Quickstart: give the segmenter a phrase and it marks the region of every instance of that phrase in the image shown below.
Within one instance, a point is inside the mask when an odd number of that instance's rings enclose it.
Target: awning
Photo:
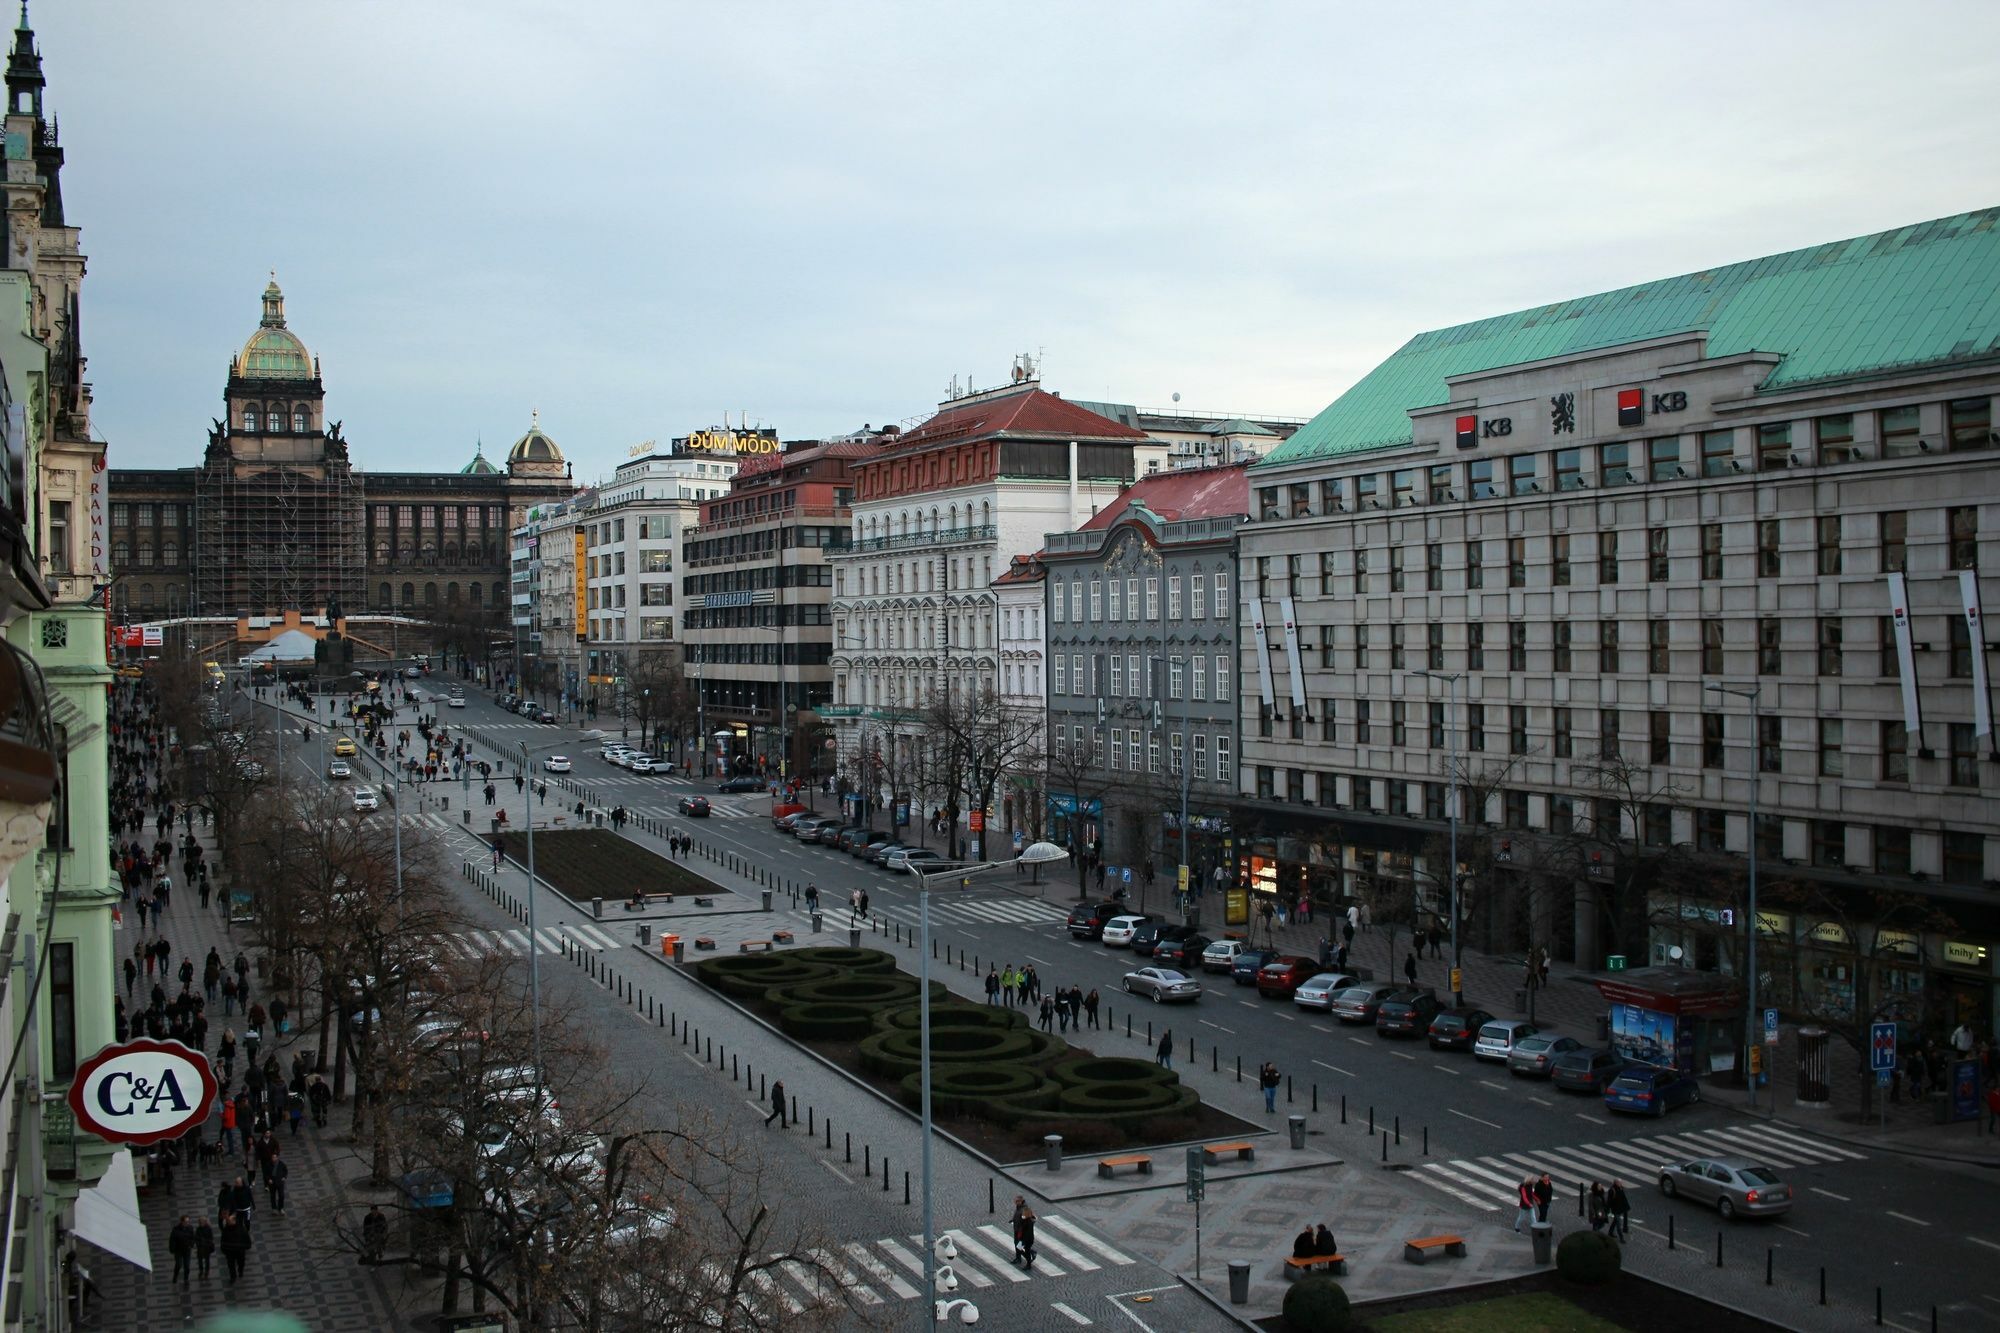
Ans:
[[[152,1271],[148,1230],[140,1215],[130,1151],[119,1151],[112,1158],[106,1172],[96,1184],[80,1193],[75,1205],[74,1234],[150,1273]]]

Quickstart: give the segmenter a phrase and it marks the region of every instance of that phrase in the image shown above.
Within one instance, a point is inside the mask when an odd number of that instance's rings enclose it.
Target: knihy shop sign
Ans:
[[[179,1135],[206,1120],[220,1088],[207,1057],[178,1042],[138,1039],[102,1048],[79,1067],[68,1094],[68,1103],[80,1127],[110,1142],[142,1146]]]

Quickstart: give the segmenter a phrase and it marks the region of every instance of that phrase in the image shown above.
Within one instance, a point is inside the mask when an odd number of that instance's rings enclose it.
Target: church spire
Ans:
[[[283,294],[275,280],[275,271],[272,269],[269,282],[262,296],[263,311],[260,326],[266,328],[284,328],[286,324],[283,307]]]
[[[38,120],[42,114],[42,95],[45,84],[39,53],[36,49],[33,32],[28,23],[27,3],[23,0],[20,18],[7,68],[8,110],[9,114],[33,114]]]

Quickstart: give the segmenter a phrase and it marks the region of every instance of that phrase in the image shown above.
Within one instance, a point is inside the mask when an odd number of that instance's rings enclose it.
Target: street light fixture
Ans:
[[[912,867],[918,882],[920,913],[920,1028],[921,1154],[923,1237],[926,1253],[931,1255],[937,1246],[933,1201],[933,1112],[932,1108],[930,963],[931,957],[930,893],[932,876],[956,876],[966,889],[973,874],[1008,865],[1038,866],[1069,859],[1069,851],[1045,840],[1030,844],[1015,858],[938,869],[930,872]],[[927,1263],[925,1301],[934,1322],[944,1317],[946,1308],[937,1298],[937,1272]],[[959,1318],[969,1323],[978,1317],[975,1309],[969,1320],[962,1311]]]
[[[1462,1005],[1462,962],[1460,927],[1458,835],[1459,823],[1459,783],[1460,757],[1457,744],[1459,732],[1449,717],[1447,723],[1449,752],[1447,797],[1449,824],[1449,906],[1451,915],[1452,972],[1454,1005]],[[1465,673],[1448,673],[1419,670],[1413,674],[1432,680],[1444,680],[1448,686],[1448,710],[1455,719],[1457,711],[1457,694]]]
[[[519,743],[521,769],[527,800],[525,816],[527,868],[530,883],[527,890],[532,1048],[536,1090],[539,1095],[543,1080],[540,1037],[539,977],[540,945],[537,926],[535,853],[533,832],[535,796],[527,762],[531,754],[551,751],[566,747],[567,742],[557,742],[532,748],[524,741]],[[590,729],[579,734],[579,741],[601,741],[606,734],[600,729]]]
[[[1747,699],[1751,718],[1748,805],[1748,883],[1746,965],[1746,1000],[1744,1044],[1744,1071],[1748,1105],[1754,1109],[1757,1104],[1756,1078],[1749,1069],[1750,1051],[1755,1042],[1758,1012],[1758,982],[1756,942],[1758,928],[1757,835],[1757,799],[1761,776],[1760,686],[1730,686],[1705,681],[1703,691]],[[1775,1091],[1771,1111],[1775,1111]]]

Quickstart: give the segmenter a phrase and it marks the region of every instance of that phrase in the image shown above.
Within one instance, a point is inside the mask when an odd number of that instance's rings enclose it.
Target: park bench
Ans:
[[[793,932],[787,929],[779,929],[772,932],[772,940],[778,943],[791,943],[794,938]]]
[[[1255,1146],[1248,1142],[1232,1142],[1219,1144],[1205,1145],[1203,1151],[1207,1162],[1213,1162],[1228,1154],[1233,1152],[1239,1161],[1254,1161],[1255,1153]]]
[[[639,895],[637,901],[629,899],[624,903],[626,911],[635,911],[656,905],[672,905],[675,901],[675,895],[669,891],[665,893],[650,893]]]
[[[1404,1260],[1421,1265],[1427,1262],[1433,1251],[1441,1250],[1452,1257],[1466,1257],[1466,1243],[1462,1237],[1455,1235],[1439,1235],[1405,1240]]]
[[[1345,1276],[1348,1270],[1346,1256],[1336,1255],[1287,1256],[1285,1262],[1288,1278],[1300,1272],[1309,1272],[1320,1267],[1325,1267],[1336,1276]]]
[[[1116,1168],[1123,1166],[1135,1166],[1140,1175],[1151,1175],[1153,1158],[1147,1154],[1136,1153],[1098,1159],[1097,1167],[1100,1177],[1108,1179],[1113,1177]]]
[[[717,947],[716,942],[712,937],[700,936],[694,939],[695,948],[699,951],[708,950],[713,950]]]
[[[766,952],[772,951],[774,946],[772,941],[767,939],[742,940],[739,944],[739,953]]]

